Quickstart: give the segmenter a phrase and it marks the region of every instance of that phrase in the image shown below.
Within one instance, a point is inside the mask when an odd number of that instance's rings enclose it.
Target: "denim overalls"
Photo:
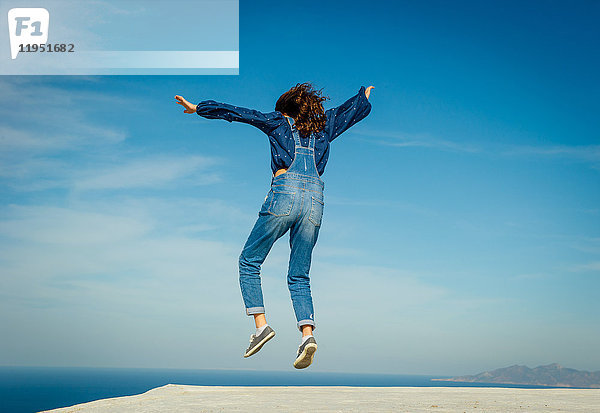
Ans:
[[[272,178],[271,187],[263,204],[257,220],[239,257],[239,278],[242,296],[246,309],[246,315],[265,313],[261,286],[260,269],[274,243],[289,230],[291,251],[287,279],[290,294],[297,321],[297,325],[300,330],[302,325],[312,325],[315,330],[313,303],[311,295],[309,274],[312,252],[316,243],[322,219],[324,203],[324,183],[319,176],[315,162],[314,150],[315,140],[313,134],[309,138],[308,148],[303,146],[292,118],[286,117],[291,126],[295,144],[295,157],[287,172]]]

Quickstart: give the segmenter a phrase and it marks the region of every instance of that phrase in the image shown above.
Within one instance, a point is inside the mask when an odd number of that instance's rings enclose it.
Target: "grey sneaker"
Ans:
[[[274,330],[269,326],[267,326],[262,333],[257,336],[253,333],[250,337],[250,345],[246,351],[244,355],[245,358],[250,356],[254,354],[260,350],[265,343],[275,336]]]
[[[309,337],[304,343],[299,346],[297,357],[294,363],[294,367],[298,369],[306,368],[312,363],[314,355],[316,351],[317,347],[316,341],[313,337]]]

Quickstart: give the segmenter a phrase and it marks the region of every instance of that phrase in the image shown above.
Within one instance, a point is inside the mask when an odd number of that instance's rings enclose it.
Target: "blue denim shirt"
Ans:
[[[271,168],[274,174],[278,169],[287,168],[291,165],[294,157],[294,140],[289,124],[281,112],[277,111],[267,113],[228,104],[216,102],[212,100],[201,101],[197,106],[196,113],[201,116],[210,119],[223,119],[230,122],[235,121],[250,124],[262,130],[269,137],[271,150]],[[318,174],[322,175],[329,156],[330,143],[343,132],[364,118],[370,113],[371,105],[365,94],[365,89],[363,85],[357,94],[338,107],[330,109],[325,112],[326,120],[326,126],[323,130],[315,134],[315,158]],[[302,146],[308,146],[308,137],[301,137]]]

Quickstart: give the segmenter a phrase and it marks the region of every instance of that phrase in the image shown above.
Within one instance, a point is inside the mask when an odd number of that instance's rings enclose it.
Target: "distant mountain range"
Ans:
[[[522,384],[529,385],[566,387],[593,388],[600,388],[600,371],[593,372],[581,371],[569,368],[565,368],[555,363],[549,365],[539,366],[532,369],[525,366],[515,365],[481,373],[475,375],[454,377],[447,379],[431,379],[438,381],[469,382],[474,383]]]

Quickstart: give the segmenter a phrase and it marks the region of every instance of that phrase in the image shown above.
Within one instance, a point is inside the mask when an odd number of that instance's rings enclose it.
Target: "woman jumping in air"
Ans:
[[[368,115],[372,107],[368,99],[373,86],[361,87],[357,94],[338,107],[325,111],[321,103],[327,99],[309,83],[302,83],[293,87],[278,98],[274,112],[266,113],[209,100],[193,105],[181,96],[175,96],[176,102],[185,108],[184,113],[195,113],[209,119],[221,119],[246,123],[259,128],[269,137],[271,152],[271,166],[273,173],[270,189],[261,208],[256,222],[239,257],[239,280],[246,313],[254,316],[256,332],[250,336],[250,344],[243,357],[249,357],[257,352],[276,334],[266,321],[261,284],[260,269],[274,243],[289,230],[291,251],[287,279],[289,289],[298,327],[303,336],[293,366],[300,369],[311,365],[317,347],[313,332],[315,325],[309,274],[312,252],[316,242],[321,224],[324,204],[324,183],[321,177],[329,156],[330,144],[335,138]]]

